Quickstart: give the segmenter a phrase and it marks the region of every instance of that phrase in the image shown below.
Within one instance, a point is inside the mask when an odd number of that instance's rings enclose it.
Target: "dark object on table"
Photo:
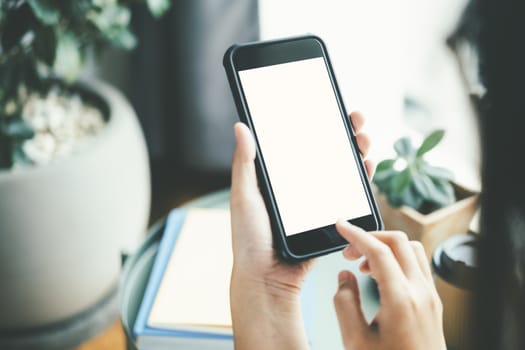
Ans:
[[[474,284],[476,274],[478,270],[477,253],[478,244],[477,240],[478,236],[473,234],[459,234],[450,237],[437,247],[434,252],[432,260],[432,265],[436,288],[443,304],[443,320],[445,336],[448,346],[453,349],[468,349],[469,341],[469,333],[467,332],[469,325],[470,306]]]

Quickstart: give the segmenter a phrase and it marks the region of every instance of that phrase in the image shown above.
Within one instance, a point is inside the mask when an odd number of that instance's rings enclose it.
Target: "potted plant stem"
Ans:
[[[425,155],[440,143],[444,135],[444,130],[435,130],[426,137],[418,148],[413,147],[410,139],[406,137],[401,138],[394,143],[396,157],[392,159],[385,159],[379,163],[373,181],[382,218],[386,229],[404,231],[411,239],[421,241],[429,258],[436,246],[450,235],[467,232],[471,220],[477,208],[477,194],[464,188],[454,181],[452,172],[445,168],[433,166],[425,159]]]

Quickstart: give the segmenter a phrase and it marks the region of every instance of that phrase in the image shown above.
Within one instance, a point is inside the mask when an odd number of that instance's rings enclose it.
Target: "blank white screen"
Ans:
[[[309,59],[239,71],[239,75],[255,130],[286,235],[288,236],[332,224],[339,218],[351,219],[371,214],[370,207],[361,181],[335,95],[323,57]]]

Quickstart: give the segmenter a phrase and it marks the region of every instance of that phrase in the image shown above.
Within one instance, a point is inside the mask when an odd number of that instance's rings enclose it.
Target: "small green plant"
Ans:
[[[411,207],[423,213],[428,213],[455,202],[455,193],[451,182],[453,175],[449,170],[431,165],[424,159],[424,155],[438,145],[444,135],[444,130],[435,130],[428,135],[417,149],[413,147],[410,139],[406,137],[401,138],[394,143],[394,148],[397,155],[395,159],[386,159],[379,163],[373,180],[380,192],[385,195],[390,205],[397,207],[404,205]]]
[[[67,83],[73,83],[81,69],[86,56],[89,52],[98,53],[106,46],[112,46],[124,49],[133,49],[137,42],[135,37],[129,28],[131,16],[130,6],[134,3],[145,2],[151,13],[157,17],[163,14],[170,6],[170,0],[0,0],[0,169],[12,167],[15,150],[25,140],[33,137],[34,132],[24,120],[22,113],[24,102],[32,92],[44,93],[50,88],[48,83],[50,78],[59,79]]]

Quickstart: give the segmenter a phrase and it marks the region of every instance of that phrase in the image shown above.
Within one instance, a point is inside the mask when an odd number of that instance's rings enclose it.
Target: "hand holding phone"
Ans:
[[[249,126],[255,138],[257,155],[256,162],[257,176],[269,216],[276,248],[280,256],[289,261],[297,261],[342,249],[348,243],[335,231],[335,221],[341,217],[367,230],[381,229],[381,221],[355,140],[355,135],[346,114],[324,45],[319,38],[312,36],[234,46],[226,52],[224,63],[241,120]]]
[[[255,165],[255,144],[252,134],[245,124],[237,123],[234,130],[237,142],[232,165],[231,210],[232,237],[234,261],[232,272],[230,293],[233,323],[237,347],[253,349],[255,344],[264,344],[264,348],[290,348],[299,349],[308,347],[301,316],[300,299],[299,295],[303,282],[314,264],[315,259],[304,260],[297,264],[290,264],[278,258],[272,246],[272,234],[270,222],[263,198],[258,186]],[[357,143],[362,153],[369,176],[372,176],[373,164],[366,159],[369,142],[368,137],[360,131],[364,119],[360,113],[354,111],[350,117],[355,129]],[[259,315],[255,319],[252,315]]]

